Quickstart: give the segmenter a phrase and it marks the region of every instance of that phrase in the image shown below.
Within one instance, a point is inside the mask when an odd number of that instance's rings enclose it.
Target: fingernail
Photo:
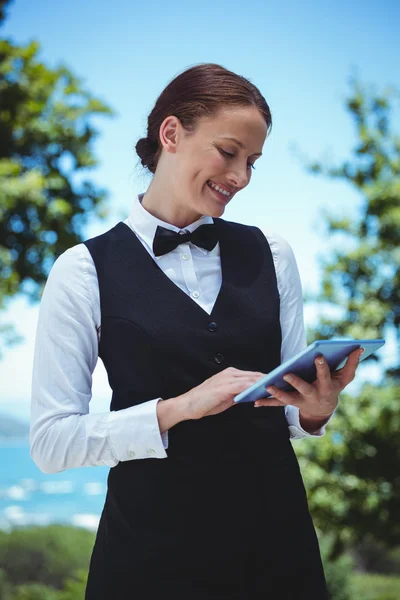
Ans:
[[[293,376],[290,374],[288,374],[283,376],[283,380],[287,382],[291,382],[293,380]]]
[[[265,389],[267,390],[266,391],[271,394],[275,391],[274,390],[273,387],[269,387]]]

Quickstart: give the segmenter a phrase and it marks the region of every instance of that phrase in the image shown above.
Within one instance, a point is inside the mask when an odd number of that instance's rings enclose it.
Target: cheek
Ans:
[[[186,154],[182,159],[180,163],[178,177],[182,183],[184,182],[189,184],[195,182],[203,187],[208,179],[217,178],[226,171],[226,164],[223,156],[218,153],[206,151],[206,152],[198,150]]]
[[[226,168],[225,161],[222,155],[216,155],[215,152],[212,156],[210,155],[205,159],[204,164],[204,169],[211,177],[219,174],[225,171]]]

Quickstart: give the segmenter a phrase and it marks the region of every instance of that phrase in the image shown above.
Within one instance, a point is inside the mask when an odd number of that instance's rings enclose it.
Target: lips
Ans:
[[[211,183],[218,186],[231,194],[231,196],[232,196],[235,190],[229,186],[225,184],[222,184],[218,182],[212,180],[208,180],[207,184],[208,183]]]
[[[231,196],[229,197],[222,194],[207,184],[207,188],[221,201],[225,204],[226,204],[231,200]]]

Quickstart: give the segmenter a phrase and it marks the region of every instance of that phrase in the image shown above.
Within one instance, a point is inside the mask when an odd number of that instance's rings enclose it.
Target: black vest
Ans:
[[[85,600],[125,600],[132,597],[158,600],[168,588],[173,598],[193,598],[193,582],[202,579],[205,591],[201,598],[220,598],[219,587],[235,590],[242,580],[244,598],[249,598],[248,589],[257,569],[269,576],[285,572],[288,564],[296,575],[304,571],[305,563],[316,564],[321,574],[320,558],[299,469],[291,444],[283,406],[255,409],[252,402],[233,406],[221,414],[179,423],[170,429],[167,459],[137,459],[119,462],[109,473],[107,495],[90,564]],[[222,285],[210,316],[166,276],[128,226],[121,222],[104,234],[85,242],[95,263],[99,282],[101,313],[101,334],[99,354],[104,363],[113,392],[110,410],[120,410],[159,397],[166,399],[181,395],[229,366],[267,373],[279,365],[281,349],[280,302],[272,254],[267,240],[258,228],[230,222],[217,218],[215,222],[219,230],[222,276]],[[312,586],[307,584],[304,598],[325,596],[308,594]],[[292,540],[302,540],[300,554]]]
[[[113,392],[111,410],[120,410],[157,397],[167,399],[184,393],[228,366],[267,373],[279,365],[281,348],[280,303],[272,254],[266,238],[258,228],[215,219],[220,235],[222,285],[211,314],[207,313],[168,278],[127,225],[121,222],[108,232],[85,242],[95,263],[99,282],[101,313],[101,334],[99,354],[104,363]],[[221,414],[176,425],[169,433],[168,455],[197,453],[207,436],[210,455],[220,450],[222,436],[226,452],[232,452],[226,439],[230,431],[236,440],[238,430],[242,438],[246,427],[249,435],[253,435],[252,426],[256,425],[257,429],[278,430],[289,436],[283,407],[256,410],[250,403],[236,406]]]

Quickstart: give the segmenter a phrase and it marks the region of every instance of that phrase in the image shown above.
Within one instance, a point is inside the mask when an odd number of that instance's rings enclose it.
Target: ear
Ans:
[[[166,151],[171,153],[175,153],[179,137],[180,129],[180,122],[178,118],[174,115],[170,115],[164,119],[160,127],[159,134],[160,140],[163,147]]]

